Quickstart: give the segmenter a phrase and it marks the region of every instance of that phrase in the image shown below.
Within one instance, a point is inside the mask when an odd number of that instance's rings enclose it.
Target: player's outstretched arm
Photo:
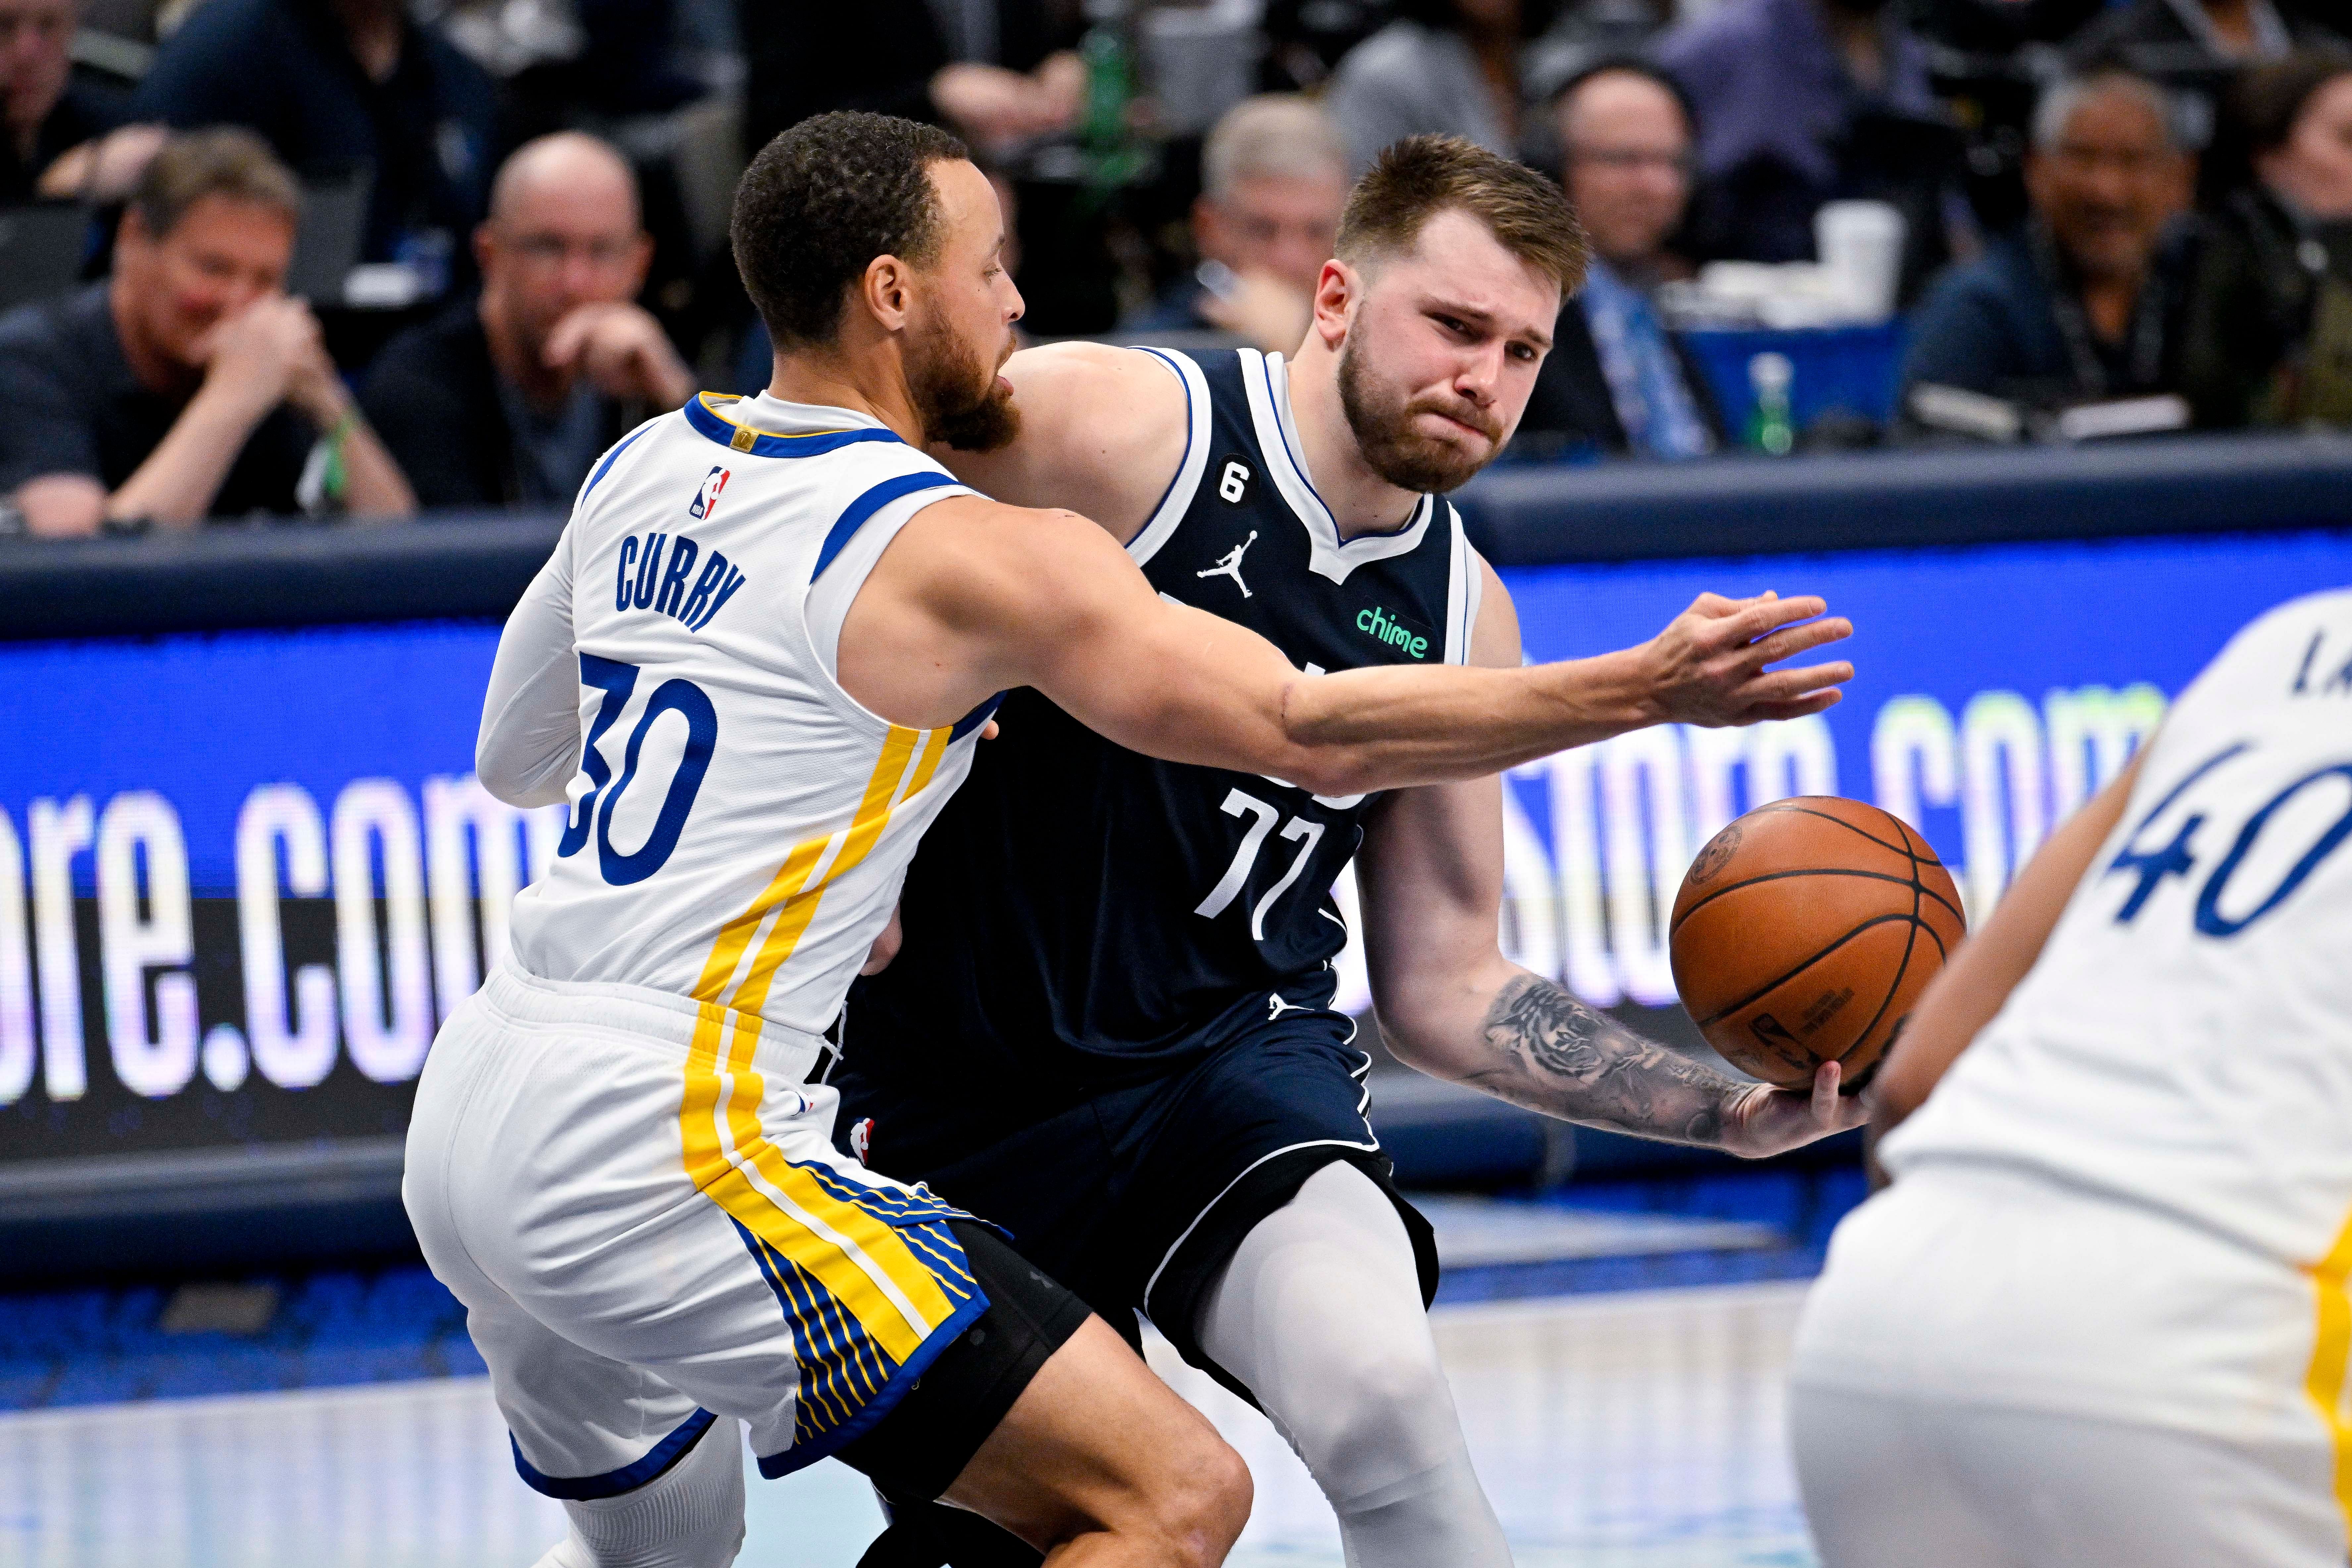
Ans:
[[[1926,988],[1908,1023],[1868,1092],[1874,1139],[1886,1134],[1918,1108],[1979,1031],[1996,1016],[2037,960],[2052,931],[2125,810],[2146,752],[2145,745],[2122,773],[2053,833],[2024,867],[1980,927],[1970,934]]]
[[[1706,595],[1644,646],[1598,658],[1528,668],[1379,668],[1307,677],[1249,629],[1158,596],[1125,553],[1090,522],[1071,513],[1027,511],[973,497],[953,497],[920,511],[884,552],[845,621],[837,659],[843,686],[873,710],[910,726],[948,724],[999,689],[1034,686],[1107,739],[1168,760],[1271,774],[1323,794],[1342,795],[1471,777],[1665,720],[1719,725],[1820,711],[1852,671],[1843,662],[1789,671],[1768,667],[1850,633],[1817,599],[1731,601]]]
[[[1489,779],[1399,791],[1374,813],[1357,862],[1376,1009],[1391,1049],[1410,1066],[1548,1115],[1644,1137],[1718,1147],[1749,1158],[1776,1152],[1859,1123],[1864,1112],[1854,1098],[1839,1096],[1836,1064],[1825,1065],[1809,1094],[1737,1080],[1639,1035],[1581,1002],[1565,988],[1507,961],[1497,945],[1504,859],[1500,782]],[[1518,660],[1518,633],[1507,595],[1489,574],[1472,658],[1506,668]]]

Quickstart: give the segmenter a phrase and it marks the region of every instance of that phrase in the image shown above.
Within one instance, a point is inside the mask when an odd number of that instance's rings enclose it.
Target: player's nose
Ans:
[[[1454,384],[1456,392],[1483,407],[1490,405],[1496,398],[1501,373],[1502,345],[1489,344],[1478,351],[1468,360],[1455,377]]]

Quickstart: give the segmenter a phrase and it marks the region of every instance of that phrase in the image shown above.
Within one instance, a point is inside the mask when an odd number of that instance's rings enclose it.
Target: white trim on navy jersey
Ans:
[[[1183,387],[1188,407],[1187,445],[1178,469],[1152,516],[1125,548],[1139,567],[1149,562],[1172,535],[1191,508],[1209,461],[1212,440],[1212,399],[1204,375],[1192,359],[1179,353],[1144,347],[1138,350],[1165,363]]]
[[[1445,509],[1451,531],[1445,663],[1455,665],[1469,663],[1483,593],[1483,574],[1457,509],[1447,503]]]
[[[1307,475],[1291,405],[1284,357],[1244,348],[1238,351],[1255,434],[1277,491],[1307,530],[1310,542],[1309,570],[1340,584],[1356,567],[1408,553],[1420,546],[1434,510],[1434,498],[1424,494],[1405,526],[1397,531],[1341,540],[1334,517]]]

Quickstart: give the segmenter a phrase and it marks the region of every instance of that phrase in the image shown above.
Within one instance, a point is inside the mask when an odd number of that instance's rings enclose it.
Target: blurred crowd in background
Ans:
[[[1352,177],[1396,136],[1447,132],[1521,158],[1563,181],[1595,246],[1507,460],[1683,459],[1825,447],[2048,440],[2352,423],[2352,4],[2332,0],[0,0],[0,530],[50,538],[191,526],[214,519],[563,505],[618,432],[701,388],[748,393],[766,383],[769,353],[724,244],[730,194],[750,151],[807,114],[861,108],[936,121],[971,143],[1011,215],[1028,336],[1293,349]]]

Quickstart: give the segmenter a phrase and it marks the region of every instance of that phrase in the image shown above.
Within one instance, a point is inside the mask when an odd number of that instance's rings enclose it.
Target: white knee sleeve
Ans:
[[[714,1422],[685,1457],[663,1476],[635,1490],[609,1499],[563,1503],[570,1525],[566,1538],[540,1559],[533,1568],[730,1568],[741,1548],[745,1531],[745,1489],[739,1423],[724,1415]]]
[[[1391,1202],[1372,1180],[1351,1163],[1335,1163],[1316,1172],[1288,1204],[1253,1228],[1204,1299],[1195,1332],[1202,1349],[1247,1386],[1306,1465],[1338,1514],[1349,1568],[1509,1568],[1499,1524],[1475,1476],[1421,1300],[1418,1272],[1409,1238]]]

